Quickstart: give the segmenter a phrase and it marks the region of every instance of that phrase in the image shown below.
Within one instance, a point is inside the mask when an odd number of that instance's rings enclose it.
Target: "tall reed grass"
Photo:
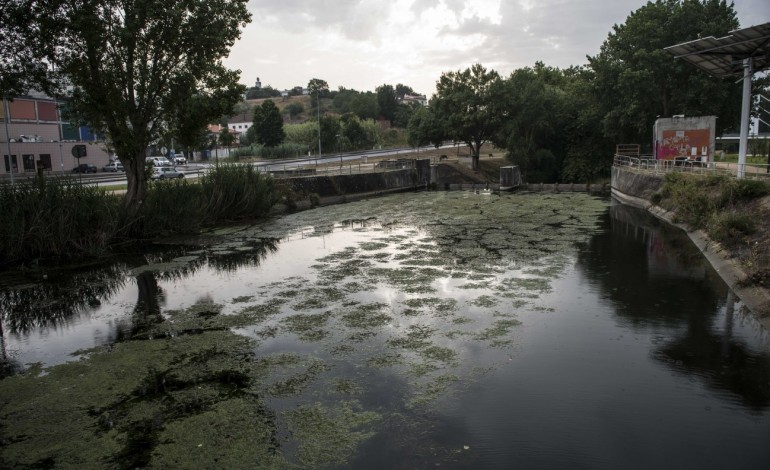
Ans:
[[[73,178],[67,178],[54,180],[38,178],[13,185],[0,185],[0,254],[0,261],[29,260],[51,257],[90,254],[97,254],[103,251],[120,230],[121,214],[121,198],[108,194],[99,188],[79,185]]]
[[[279,198],[279,192],[272,178],[256,171],[252,166],[230,164],[217,166],[196,183],[186,180],[151,182],[143,204],[133,219],[127,220],[122,198],[96,187],[82,186],[73,178],[55,179],[40,178],[11,185],[0,185],[0,264],[25,262],[41,258],[68,257],[103,254],[114,244],[131,238],[146,239],[172,234],[195,233],[203,227],[238,219],[255,219],[266,215]]]

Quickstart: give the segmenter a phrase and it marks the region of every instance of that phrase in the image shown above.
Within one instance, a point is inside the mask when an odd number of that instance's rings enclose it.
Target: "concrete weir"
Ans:
[[[675,222],[675,212],[666,210],[650,202],[651,196],[663,186],[663,175],[646,174],[640,171],[624,168],[612,167],[611,189],[612,197],[622,203],[644,209],[656,217],[686,232],[688,236],[698,248],[729,287],[735,293],[766,329],[770,330],[770,292],[766,289],[753,286],[746,287],[740,282],[746,279],[747,275],[728,251],[721,247],[719,243],[711,240],[703,230],[691,230],[687,226]]]

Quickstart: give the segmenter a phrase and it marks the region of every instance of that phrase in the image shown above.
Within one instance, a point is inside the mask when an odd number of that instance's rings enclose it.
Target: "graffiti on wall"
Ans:
[[[662,141],[657,142],[657,158],[669,160],[679,157],[687,157],[691,159],[698,159],[702,157],[708,158],[709,152],[711,134],[709,129],[693,129],[689,130],[664,130],[662,134]]]

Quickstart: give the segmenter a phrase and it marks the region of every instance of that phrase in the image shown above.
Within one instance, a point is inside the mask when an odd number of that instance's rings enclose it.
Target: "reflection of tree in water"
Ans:
[[[244,243],[240,250],[232,253],[203,255],[179,264],[169,263],[173,259],[186,255],[188,248],[169,247],[161,251],[156,250],[136,258],[126,258],[108,265],[77,272],[63,270],[56,274],[50,274],[49,279],[33,283],[26,282],[14,287],[4,288],[0,291],[0,331],[3,335],[0,341],[0,370],[9,371],[18,369],[7,355],[4,334],[25,335],[37,329],[55,329],[66,324],[78,314],[99,305],[124,287],[131,274],[132,268],[141,267],[146,263],[155,264],[168,263],[159,271],[144,270],[135,275],[138,293],[129,335],[140,334],[162,320],[161,307],[163,292],[159,285],[159,281],[182,279],[192,275],[207,266],[219,271],[230,271],[247,266],[257,266],[271,253],[277,251],[278,239],[265,239]],[[124,340],[127,332],[119,328],[115,333],[114,341]]]
[[[730,293],[727,300],[724,333],[709,331],[692,334],[688,329],[688,334],[666,344],[655,351],[654,357],[682,373],[703,378],[711,387],[727,390],[741,397],[745,405],[756,411],[761,411],[770,405],[770,355],[754,352],[745,344],[731,335],[734,305],[734,295]]]
[[[33,329],[46,328],[54,328],[65,323],[76,314],[88,307],[96,307],[125,285],[127,267],[123,264],[117,263],[108,266],[90,270],[85,272],[63,273],[60,279],[52,279],[41,282],[3,289],[0,293],[0,319],[10,334],[26,334]]]
[[[632,325],[653,328],[664,323],[668,334],[678,333],[678,337],[658,348],[653,354],[655,358],[679,372],[696,376],[715,389],[727,390],[739,396],[746,406],[758,410],[770,406],[770,356],[752,350],[750,346],[732,336],[734,299],[732,294],[711,269],[705,267],[706,262],[682,231],[663,226],[646,212],[624,206],[614,206],[605,223],[607,230],[593,237],[589,243],[590,250],[581,250],[578,257],[578,267],[587,277],[601,286],[602,291],[613,304],[619,318]],[[726,311],[724,328],[718,329],[715,320],[722,310]]]

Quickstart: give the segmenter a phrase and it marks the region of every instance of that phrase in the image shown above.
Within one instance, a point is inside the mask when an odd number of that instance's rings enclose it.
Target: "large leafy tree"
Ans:
[[[443,73],[437,83],[436,92],[430,103],[430,108],[441,121],[445,122],[452,138],[468,145],[473,157],[473,168],[478,169],[479,154],[481,146],[492,138],[498,129],[504,117],[497,108],[499,94],[502,92],[499,74],[493,70],[488,71],[481,64],[476,64],[463,71]]]
[[[595,74],[594,91],[601,104],[604,115],[603,128],[604,134],[619,143],[651,143],[653,123],[657,117],[669,117],[676,114],[718,116],[718,126],[722,129],[735,126],[740,113],[740,87],[731,80],[721,81],[682,61],[676,60],[663,48],[707,36],[722,37],[739,26],[733,4],[722,0],[657,0],[648,3],[632,13],[623,25],[615,25],[596,56],[588,57],[590,67]]]
[[[392,85],[384,84],[376,88],[376,93],[377,103],[381,116],[386,119],[392,124],[394,120],[398,104],[395,90]]]
[[[437,148],[442,144],[448,134],[445,124],[428,108],[423,107],[419,107],[413,113],[408,123],[407,130],[407,139],[409,144],[416,147],[432,144]]]
[[[274,147],[281,144],[285,140],[286,136],[283,126],[283,119],[279,110],[272,100],[265,100],[260,107],[255,107],[253,125],[257,142],[267,147]]]
[[[46,40],[50,35],[56,35],[61,25],[57,20],[57,15],[49,13],[47,3],[33,0],[3,0],[0,4],[0,96],[10,98],[25,94],[32,88],[50,91],[57,80],[54,73],[46,59],[54,55],[54,45]]]
[[[210,121],[216,121],[221,110],[232,107],[246,88],[238,83],[238,73],[224,68],[222,60],[240,34],[240,30],[250,19],[245,0],[180,0],[173,2],[157,0],[52,0],[38,3],[42,6],[36,19],[38,26],[43,21],[56,21],[47,42],[40,47],[41,55],[68,79],[72,87],[69,108],[74,116],[97,129],[104,129],[126,169],[128,184],[125,200],[129,215],[137,211],[146,195],[146,181],[144,169],[145,151],[149,144],[173,130],[176,121],[186,117],[180,110],[188,109],[185,103],[193,94],[209,102]],[[46,47],[55,48],[52,53]]]

